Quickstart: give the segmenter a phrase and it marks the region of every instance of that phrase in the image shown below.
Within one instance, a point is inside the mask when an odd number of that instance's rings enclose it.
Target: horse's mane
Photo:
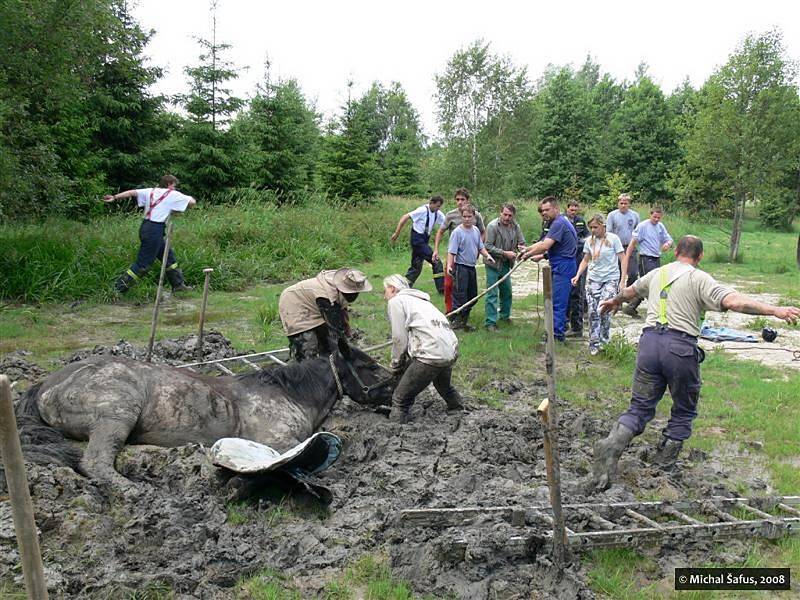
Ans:
[[[279,366],[237,376],[238,381],[247,382],[255,381],[261,384],[274,384],[280,386],[287,395],[299,402],[306,403],[310,400],[323,398],[327,389],[323,382],[328,382],[327,378],[320,378],[326,371],[330,373],[331,369],[327,359],[316,358],[297,363],[293,362],[284,366]]]

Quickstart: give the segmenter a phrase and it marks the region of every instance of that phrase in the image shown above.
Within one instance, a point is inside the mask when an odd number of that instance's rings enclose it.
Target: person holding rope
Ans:
[[[494,265],[486,264],[486,284],[488,289],[505,276],[512,269],[520,250],[524,248],[526,243],[520,225],[515,221],[516,207],[510,203],[506,203],[501,206],[500,216],[488,223],[485,243],[486,249],[495,261]],[[510,321],[512,301],[512,285],[511,278],[507,277],[497,288],[490,290],[487,294],[485,302],[485,326],[488,332],[497,332],[498,310],[498,295],[500,303],[500,320]]]
[[[559,341],[565,341],[566,318],[569,299],[572,287],[571,280],[575,275],[577,268],[575,258],[577,250],[577,234],[571,222],[560,212],[558,200],[553,196],[547,196],[541,202],[543,217],[550,221],[549,229],[544,239],[526,248],[523,253],[521,259],[531,258],[538,261],[547,253],[552,270],[553,282],[553,304],[554,338]]]
[[[583,257],[576,274],[571,281],[573,286],[577,287],[582,276],[588,270],[587,282],[585,295],[588,307],[589,327],[589,347],[590,355],[597,355],[602,347],[609,343],[611,313],[601,314],[599,310],[600,303],[614,297],[622,287],[625,280],[623,274],[627,273],[627,259],[619,237],[607,231],[602,215],[596,214],[587,222],[592,235],[583,244]]]
[[[165,175],[160,180],[159,187],[127,190],[113,195],[105,195],[103,200],[107,203],[122,199],[135,197],[139,207],[144,209],[144,218],[139,229],[140,246],[136,260],[126,272],[119,276],[115,283],[115,292],[122,294],[135,285],[156,259],[162,260],[165,246],[166,221],[172,212],[184,212],[187,208],[196,204],[195,199],[176,190],[178,179],[171,175]],[[170,246],[167,257],[166,276],[174,292],[188,291],[193,289],[185,284],[183,273],[179,268],[172,246]]]
[[[472,300],[478,296],[476,267],[478,254],[483,255],[487,265],[495,265],[495,260],[486,249],[478,229],[474,226],[475,210],[471,205],[467,204],[460,208],[462,223],[453,232],[449,240],[448,247],[447,271],[453,278],[453,312],[464,306],[457,314],[449,315],[453,329],[463,329],[467,331],[474,331],[474,327],[468,324],[469,315],[473,306]]]
[[[326,356],[338,350],[347,357],[350,350],[347,340],[349,326],[347,312],[347,307],[358,298],[359,293],[371,291],[372,286],[365,275],[359,269],[341,268],[337,270],[323,270],[315,277],[301,281],[283,290],[279,299],[279,315],[289,342],[289,356],[298,362],[321,355]]]
[[[639,341],[629,409],[616,422],[607,437],[595,443],[593,472],[589,485],[592,490],[604,490],[611,486],[616,476],[618,460],[631,440],[642,433],[655,414],[657,405],[668,387],[673,401],[670,417],[653,458],[654,465],[666,470],[674,468],[684,441],[690,437],[696,416],[701,382],[699,366],[704,356],[697,344],[703,312],[707,310],[722,311],[730,310],[746,314],[773,316],[792,324],[800,320],[800,308],[776,306],[758,301],[717,282],[708,274],[696,268],[703,257],[703,243],[698,237],[687,235],[680,239],[675,252],[676,261],[652,271],[611,299],[600,302],[600,312],[618,311],[624,301],[647,297],[649,301],[645,326]]]
[[[410,410],[414,403],[417,395],[431,383],[446,403],[448,413],[463,410],[462,397],[452,384],[452,369],[458,357],[458,340],[447,319],[430,301],[429,294],[410,288],[406,279],[398,273],[384,278],[384,297],[386,301],[392,336],[391,367],[398,381],[392,397],[392,406],[389,417],[391,421],[404,424],[410,420]]]
[[[411,264],[406,274],[407,279],[412,287],[422,271],[423,261],[431,263],[436,289],[440,294],[444,294],[444,283],[441,277],[443,269],[442,262],[435,256],[429,244],[430,235],[434,228],[441,226],[445,219],[440,209],[445,200],[440,196],[433,196],[427,205],[423,205],[401,217],[394,232],[390,238],[392,242],[396,241],[402,229],[407,221],[412,220],[410,244],[411,244]]]
[[[438,260],[440,256],[439,251],[439,246],[444,232],[451,232],[461,224],[461,218],[460,209],[470,202],[470,193],[467,189],[462,187],[456,190],[455,194],[456,208],[446,213],[444,222],[441,227],[437,232],[435,237],[433,259]],[[450,313],[452,309],[453,278],[445,271],[444,284],[445,312]],[[484,225],[484,221],[480,212],[475,210],[475,225],[480,233],[484,243],[486,238],[486,231]]]

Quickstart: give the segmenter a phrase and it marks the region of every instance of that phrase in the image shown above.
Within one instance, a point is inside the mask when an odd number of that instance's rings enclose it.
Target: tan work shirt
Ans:
[[[327,298],[332,304],[338,302],[342,308],[346,308],[348,304],[342,294],[332,283],[334,270],[320,271],[316,277],[301,281],[287,288],[281,293],[279,301],[279,313],[286,335],[290,336],[305,332],[325,323],[324,319],[316,302],[316,298]]]
[[[707,273],[691,266],[677,261],[651,271],[633,284],[637,295],[648,300],[645,327],[658,327],[660,296],[662,287],[661,269],[667,269],[667,282],[672,282],[667,292],[666,314],[668,327],[695,336],[700,336],[700,320],[703,313],[707,310],[723,312],[722,302],[727,295],[735,291],[731,288],[719,283]]]

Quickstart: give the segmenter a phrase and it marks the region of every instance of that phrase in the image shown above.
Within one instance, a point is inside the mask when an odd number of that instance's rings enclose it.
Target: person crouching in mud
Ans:
[[[417,396],[431,383],[446,403],[448,412],[463,410],[462,398],[451,382],[452,368],[458,358],[458,340],[447,318],[431,302],[428,294],[410,287],[408,282],[402,275],[396,274],[385,278],[383,284],[392,334],[391,368],[399,381],[393,394],[390,421],[404,424],[408,422],[410,410]]]
[[[690,437],[697,409],[701,384],[699,365],[703,355],[697,344],[701,314],[707,310],[720,311],[730,310],[746,314],[773,316],[793,324],[800,319],[800,310],[796,307],[780,307],[758,301],[717,282],[708,274],[696,268],[703,256],[703,243],[698,237],[687,235],[680,240],[675,251],[676,261],[651,271],[611,299],[600,302],[600,312],[617,311],[625,301],[641,298],[648,300],[647,318],[639,342],[629,408],[616,422],[607,437],[595,443],[593,474],[587,491],[608,489],[615,480],[619,458],[632,439],[643,432],[648,422],[653,419],[657,406],[668,386],[673,402],[670,416],[653,459],[654,464],[664,470],[673,470],[684,441]]]

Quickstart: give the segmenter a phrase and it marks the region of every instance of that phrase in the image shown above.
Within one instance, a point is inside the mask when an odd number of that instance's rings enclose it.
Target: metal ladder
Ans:
[[[568,546],[573,550],[636,546],[643,543],[674,541],[714,540],[736,537],[759,537],[773,539],[800,533],[800,495],[758,498],[714,497],[700,501],[667,501],[567,504],[563,506]],[[500,519],[519,529],[521,534],[508,537],[507,546],[512,553],[530,554],[540,548],[552,545],[552,509],[548,504],[528,507],[480,507],[402,510],[399,515],[399,523],[408,526],[468,528],[478,519],[482,526],[488,518]],[[466,536],[455,536],[452,549],[457,552],[466,550],[469,544]]]

